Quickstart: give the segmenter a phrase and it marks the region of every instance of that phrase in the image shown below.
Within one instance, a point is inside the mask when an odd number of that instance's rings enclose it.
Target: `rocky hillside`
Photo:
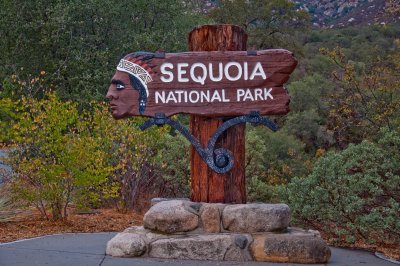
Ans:
[[[304,9],[309,12],[313,19],[313,27],[330,27],[360,24],[382,23],[388,19],[383,17],[383,12],[386,4],[384,0],[294,0],[298,9]],[[395,18],[393,17],[389,20],[400,20],[400,18]]]
[[[383,16],[384,7],[388,5],[389,0],[291,0],[296,3],[296,8],[305,10],[312,16],[312,22],[314,27],[331,27],[351,25],[381,23],[389,21],[400,21],[400,14],[398,14],[389,18]],[[218,6],[218,0],[201,0],[203,12],[207,13],[211,9]]]

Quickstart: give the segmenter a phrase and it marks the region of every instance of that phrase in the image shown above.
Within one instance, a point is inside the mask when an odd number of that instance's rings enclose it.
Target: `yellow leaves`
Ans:
[[[326,150],[321,148],[317,150],[315,154],[315,157],[318,158],[324,156],[326,154]]]

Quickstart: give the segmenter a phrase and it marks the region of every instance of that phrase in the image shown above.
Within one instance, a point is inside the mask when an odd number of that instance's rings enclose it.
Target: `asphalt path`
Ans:
[[[252,266],[267,265],[305,265],[303,264],[269,263],[257,262],[230,262],[208,261],[180,260],[159,259],[151,258],[118,258],[105,255],[106,244],[116,233],[70,233],[66,234],[59,234],[23,240],[0,244],[0,266],[24,266],[49,265],[53,266],[64,265],[116,266],[129,265],[147,266],[152,265],[175,266],[179,265],[200,266],[214,266],[218,265],[223,266],[233,265],[237,266],[242,265]],[[331,247],[332,255],[327,264],[313,264],[316,265],[347,265],[352,266],[356,265],[365,266],[394,266],[397,264],[376,257],[373,253],[361,250],[353,250]]]

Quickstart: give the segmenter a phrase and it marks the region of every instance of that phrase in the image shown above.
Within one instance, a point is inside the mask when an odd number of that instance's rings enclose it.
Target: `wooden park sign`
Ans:
[[[156,53],[138,52],[127,55],[120,61],[112,81],[109,94],[116,93],[121,94],[123,90],[127,90],[124,103],[129,105],[123,113],[119,112],[120,104],[111,103],[115,118],[121,118],[127,116],[146,116],[153,117],[158,113],[162,113],[168,116],[179,113],[193,114],[207,116],[232,116],[247,115],[252,111],[257,111],[262,115],[271,115],[286,114],[289,110],[290,97],[283,85],[289,78],[289,74],[293,71],[297,63],[291,52],[284,50],[264,50],[260,51],[228,51],[169,53]]]
[[[117,119],[132,116],[141,116],[152,117],[140,126],[142,130],[154,125],[170,125],[182,133],[191,143],[191,200],[198,202],[246,203],[246,199],[244,170],[245,150],[245,122],[263,124],[276,131],[278,126],[260,115],[273,115],[286,114],[289,110],[290,97],[283,85],[297,65],[297,61],[291,52],[282,49],[254,51],[246,51],[247,34],[238,26],[230,25],[206,25],[192,29],[188,38],[190,52],[176,53],[162,53],[135,52],[125,56],[119,63],[115,74],[112,79],[107,95],[111,102],[112,115]],[[179,113],[190,114],[190,132],[176,121],[167,117]]]

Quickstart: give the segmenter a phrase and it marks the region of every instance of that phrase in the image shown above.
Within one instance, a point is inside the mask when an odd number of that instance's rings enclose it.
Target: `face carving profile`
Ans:
[[[139,112],[142,116],[145,110],[149,93],[147,86],[152,80],[154,74],[151,70],[154,66],[150,67],[147,63],[150,63],[155,54],[142,52],[137,52],[128,55],[121,59],[117,67],[117,70],[113,77],[106,97],[109,99],[113,117],[119,119],[137,114],[137,109]]]

